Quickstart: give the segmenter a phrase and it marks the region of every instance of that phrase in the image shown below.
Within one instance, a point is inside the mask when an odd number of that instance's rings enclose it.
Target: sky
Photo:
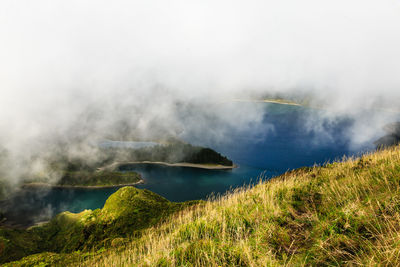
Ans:
[[[39,153],[51,153],[52,145],[60,141],[67,142],[109,139],[122,140],[133,138],[154,139],[162,135],[177,135],[194,128],[205,138],[225,138],[227,129],[233,126],[246,129],[263,119],[260,108],[236,107],[218,104],[237,98],[261,98],[267,94],[283,94],[304,93],[311,94],[315,102],[322,102],[332,113],[358,117],[365,111],[378,107],[396,109],[400,101],[400,2],[393,0],[301,0],[262,1],[215,0],[125,1],[83,0],[59,1],[1,0],[0,5],[0,142],[17,159]],[[350,133],[356,142],[374,134],[374,130],[360,124]],[[380,125],[380,116],[371,118],[371,124]],[[218,131],[209,128],[217,122],[221,126]],[[80,153],[75,148],[68,153]]]

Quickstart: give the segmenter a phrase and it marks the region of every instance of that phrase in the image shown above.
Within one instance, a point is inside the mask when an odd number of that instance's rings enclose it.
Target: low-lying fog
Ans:
[[[396,121],[400,94],[400,2],[393,0],[346,0],[331,1],[311,0],[263,1],[259,0],[241,1],[189,1],[173,0],[125,1],[81,0],[65,1],[23,1],[3,0],[0,4],[0,142],[2,150],[1,176],[16,183],[28,170],[39,169],[44,163],[40,161],[60,153],[89,159],[96,156],[96,149],[90,144],[107,140],[116,141],[154,141],[162,138],[189,136],[198,144],[227,140],[232,129],[239,129],[257,135],[267,136],[273,128],[260,127],[264,114],[259,106],[221,104],[237,99],[257,99],[281,97],[306,102],[326,110],[322,118],[310,117],[304,128],[320,133],[315,140],[330,138],[325,124],[334,123],[338,116],[349,116],[358,121],[347,133],[353,146],[379,136],[388,117],[379,111],[394,112],[392,121]],[[373,116],[366,115],[365,110],[378,110]]]

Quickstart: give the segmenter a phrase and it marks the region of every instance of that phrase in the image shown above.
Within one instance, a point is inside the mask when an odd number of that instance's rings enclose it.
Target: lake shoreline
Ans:
[[[238,165],[234,164],[230,166],[221,165],[217,164],[208,164],[186,163],[170,163],[164,162],[142,161],[134,161],[132,162],[116,162],[108,166],[99,169],[99,171],[101,171],[109,169],[113,169],[117,168],[122,165],[129,165],[144,164],[148,164],[161,165],[171,167],[181,167],[194,168],[212,170],[230,170],[236,168],[238,168]]]

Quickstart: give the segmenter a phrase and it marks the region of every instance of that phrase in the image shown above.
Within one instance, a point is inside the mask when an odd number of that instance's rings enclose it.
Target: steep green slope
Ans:
[[[103,251],[99,251],[87,254],[80,253],[51,255],[52,262],[42,254],[34,255],[13,263],[13,266],[36,263],[90,266],[279,266],[320,265],[324,266],[359,265],[363,266],[390,265],[400,265],[400,148],[397,147],[355,159],[350,159],[344,162],[328,164],[322,167],[304,168],[290,172],[267,182],[262,182],[251,188],[240,188],[225,196],[181,212],[168,218],[164,223],[155,225],[143,230],[140,235],[121,245],[116,244]]]
[[[117,243],[121,243],[125,242],[124,238],[139,237],[142,229],[156,224],[160,222],[171,214],[179,210],[188,205],[191,205],[198,202],[173,203],[150,191],[137,189],[133,187],[125,187],[120,189],[109,197],[103,208],[92,211],[86,210],[80,213],[76,214],[68,212],[64,212],[58,215],[48,223],[42,226],[34,227],[28,230],[0,228],[0,258],[1,262],[13,260],[35,253],[47,251],[48,252],[61,252],[86,251],[103,249]]]

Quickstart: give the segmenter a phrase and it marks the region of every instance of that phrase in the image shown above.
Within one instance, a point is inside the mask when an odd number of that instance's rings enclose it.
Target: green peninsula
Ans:
[[[181,142],[176,141],[168,144],[142,148],[116,147],[105,147],[98,149],[94,159],[78,158],[68,158],[62,155],[53,159],[49,159],[49,164],[48,169],[42,173],[58,173],[59,178],[51,180],[45,175],[39,173],[24,180],[24,186],[41,186],[64,187],[106,187],[128,185],[132,185],[143,182],[141,175],[133,171],[126,171],[124,167],[130,164],[142,163],[151,164],[159,164],[170,166],[210,169],[231,169],[236,167],[231,160],[212,149],[198,146],[194,146]]]
[[[164,145],[157,145],[152,147],[148,147],[136,149],[126,148],[115,148],[111,147],[102,149],[101,153],[108,156],[107,162],[111,163],[116,162],[145,162],[143,161],[161,163],[176,164],[187,163],[192,164],[193,167],[200,167],[210,165],[229,167],[235,167],[231,160],[212,149],[199,146],[193,146],[193,145],[181,142],[175,142]]]

